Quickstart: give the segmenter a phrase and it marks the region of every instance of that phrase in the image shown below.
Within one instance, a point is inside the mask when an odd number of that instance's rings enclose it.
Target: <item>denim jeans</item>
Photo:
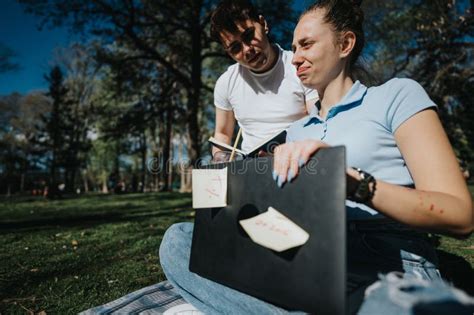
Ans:
[[[438,297],[449,297],[454,302],[459,303],[459,297],[452,288],[442,282],[439,272],[436,267],[436,258],[434,250],[421,236],[414,232],[397,229],[377,223],[369,224],[350,223],[348,227],[348,281],[351,282],[351,275],[363,275],[365,279],[373,279],[373,283],[366,292],[363,302],[357,314],[367,315],[382,314],[387,315],[414,314],[413,308],[421,298],[423,294],[431,297],[431,301],[437,301]],[[168,279],[184,299],[201,311],[206,314],[303,314],[303,312],[290,311],[286,310],[202,277],[189,271],[190,252],[194,225],[190,223],[179,223],[170,227],[165,234],[160,247],[159,255],[161,265]],[[423,283],[442,283],[432,289],[429,284],[424,286],[432,291],[428,291],[404,292],[411,297],[410,303],[399,303],[398,298],[404,295],[392,294],[395,288],[412,284],[418,284]],[[393,271],[398,271],[403,277],[394,277],[392,272],[386,278],[380,275]],[[466,297],[463,301],[470,303],[474,304],[470,298]]]

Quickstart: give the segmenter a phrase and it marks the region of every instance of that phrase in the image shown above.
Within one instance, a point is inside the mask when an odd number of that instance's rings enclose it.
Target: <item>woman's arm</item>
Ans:
[[[472,199],[461,173],[454,153],[437,115],[434,110],[425,110],[416,114],[403,123],[395,132],[395,139],[414,181],[416,189],[410,189],[378,181],[374,197],[371,206],[387,216],[404,223],[417,227],[458,234],[468,234],[472,232],[474,223],[473,216]]]
[[[395,139],[404,158],[415,183],[416,189],[410,189],[378,180],[375,193],[370,206],[387,216],[401,222],[415,227],[455,234],[470,234],[473,230],[473,215],[472,200],[447,137],[436,114],[433,110],[426,110],[416,114],[400,125],[395,134]],[[275,152],[274,175],[280,185],[286,181],[291,180],[297,176],[299,166],[307,161],[318,149],[327,145],[320,141],[309,140],[284,144],[278,147]],[[348,171],[348,175],[358,179],[358,173],[354,171]]]

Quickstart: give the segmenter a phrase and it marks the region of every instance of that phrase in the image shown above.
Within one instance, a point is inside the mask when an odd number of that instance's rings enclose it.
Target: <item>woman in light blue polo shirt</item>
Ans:
[[[373,214],[380,214],[412,227],[438,231],[453,234],[470,234],[473,229],[472,201],[455,156],[435,110],[436,106],[417,82],[407,79],[393,79],[380,86],[368,88],[352,79],[352,69],[361,51],[364,40],[362,28],[363,13],[357,5],[347,6],[348,1],[319,1],[307,10],[300,20],[294,32],[293,49],[295,53],[293,60],[299,77],[306,86],[317,89],[320,97],[317,107],[309,116],[294,123],[288,131],[288,143],[277,148],[274,167],[277,183],[281,185],[288,180],[294,180],[298,173],[298,167],[320,148],[329,145],[345,145],[347,150],[347,164],[361,170],[348,169],[348,175],[361,184],[368,181],[368,192],[362,196],[360,191],[355,191],[352,199],[368,206],[360,210]]]
[[[336,145],[346,145],[348,171],[348,180],[355,183],[354,188],[348,195],[348,215],[349,223],[348,254],[349,280],[351,275],[350,271],[363,267],[373,273],[381,272],[385,273],[391,269],[403,272],[405,276],[391,282],[401,283],[409,278],[421,279],[429,281],[439,279],[435,252],[422,231],[434,231],[448,234],[467,235],[473,232],[473,215],[472,200],[453,151],[436,113],[436,106],[418,83],[409,79],[393,79],[380,86],[368,88],[353,79],[353,68],[364,46],[363,15],[359,1],[334,1],[322,0],[313,5],[302,15],[294,32],[293,47],[294,54],[293,63],[297,69],[297,73],[304,85],[317,90],[320,98],[315,110],[308,116],[294,123],[289,129],[287,143],[277,148],[275,153],[274,178],[279,186],[296,179],[298,171],[319,148]],[[390,286],[379,286],[377,290],[368,290],[379,299],[367,299],[360,310],[361,314],[372,314],[388,303],[392,295],[402,292]],[[419,300],[410,298],[408,304]],[[404,307],[408,314],[411,307]]]

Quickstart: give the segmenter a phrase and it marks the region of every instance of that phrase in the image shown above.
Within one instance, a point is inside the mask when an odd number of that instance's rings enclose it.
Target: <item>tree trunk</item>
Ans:
[[[164,142],[163,151],[163,174],[164,185],[162,189],[164,191],[170,191],[169,176],[170,172],[169,171],[169,163],[171,163],[170,157],[171,141],[172,128],[173,110],[170,104],[166,110],[165,118],[166,122]]]
[[[102,173],[101,179],[102,183],[102,185],[101,192],[105,194],[109,193],[108,189],[107,180],[107,175],[108,175],[106,171],[104,170]]]
[[[26,174],[28,170],[28,161],[24,161],[22,164],[20,179],[20,193],[23,193],[25,190],[25,184]]]
[[[201,134],[199,126],[199,112],[202,81],[201,82],[202,68],[202,62],[201,58],[202,50],[202,40],[201,42],[202,31],[200,23],[200,16],[202,4],[202,1],[193,1],[194,9],[194,14],[192,22],[193,25],[192,30],[191,43],[192,47],[191,62],[191,83],[192,87],[187,104],[188,113],[187,118],[189,145],[188,150],[189,162],[190,162],[188,167],[184,168],[184,178],[182,177],[181,191],[188,192],[192,190],[191,174],[193,167],[201,155],[201,151],[200,147],[201,143]]]
[[[201,58],[202,50],[202,43],[201,38],[202,32],[200,22],[200,16],[202,4],[202,1],[193,1],[194,9],[193,23],[191,41],[192,48],[191,59],[192,68],[191,69],[191,83],[192,87],[187,104],[188,115],[187,119],[189,136],[190,141],[189,156],[191,165],[193,165],[201,155],[200,144],[200,137],[201,135],[198,121],[198,117],[200,102],[201,87],[202,83],[201,79],[202,71],[202,62]]]
[[[173,181],[173,153],[174,151],[172,139],[173,137],[173,132],[170,132],[170,138],[169,136],[170,146],[170,157],[168,165],[168,183],[169,191],[172,191]]]
[[[160,162],[159,158],[158,139],[156,133],[156,128],[157,130],[156,124],[152,123],[150,127],[151,141],[152,154],[153,162],[150,166],[151,166],[149,171],[151,172],[152,176],[152,191],[156,192],[158,191],[159,181],[159,171],[156,169]]]
[[[159,143],[157,152],[158,156],[157,162],[159,166],[157,172],[157,190],[159,191],[163,190],[163,186],[159,186],[165,182],[166,165],[165,162],[165,150],[164,150],[166,139],[166,113],[160,111],[159,118]]]
[[[75,182],[77,170],[75,165],[73,165],[72,170],[71,168],[69,183],[68,187],[70,188],[66,187],[66,190],[71,193],[75,193],[76,192],[75,187]]]
[[[191,166],[188,159],[187,163],[186,164],[182,157],[182,153],[185,148],[184,143],[189,143],[189,139],[188,141],[181,141],[180,143],[179,158],[179,167],[181,178],[180,188],[180,192],[190,192],[192,189],[191,175],[192,171],[192,164]],[[189,152],[188,150],[188,154],[189,156]]]
[[[49,186],[47,192],[47,197],[53,197],[57,194],[58,190],[56,178],[56,153],[54,148],[53,151],[51,163],[50,175]]]
[[[26,176],[25,172],[22,172],[20,176],[20,193],[23,193],[24,192],[25,180],[25,174]]]
[[[141,175],[141,185],[139,185],[139,192],[143,193],[145,190],[146,183],[147,179],[147,143],[145,131],[144,130],[141,136]]]
[[[87,169],[84,169],[84,170],[82,174],[84,190],[84,193],[88,193],[89,191],[87,171]]]
[[[180,177],[180,190],[178,191],[183,192],[185,189],[185,183],[184,170],[183,163],[184,165],[182,154],[183,146],[183,142],[184,141],[179,141],[178,152],[178,169]],[[183,138],[181,134],[180,137],[179,135],[180,140]]]
[[[185,179],[185,173],[184,169],[180,168],[180,192],[185,192],[186,188],[185,190],[185,184],[186,180]]]
[[[115,186],[120,180],[120,156],[121,152],[120,147],[120,140],[117,139],[116,142],[114,162],[114,166],[113,173],[115,177]]]

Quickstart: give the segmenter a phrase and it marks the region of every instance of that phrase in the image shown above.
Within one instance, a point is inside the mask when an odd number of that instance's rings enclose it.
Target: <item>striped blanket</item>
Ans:
[[[186,314],[193,315],[202,314],[189,305],[179,294],[175,292],[173,286],[166,281],[146,287],[126,295],[118,299],[103,305],[95,307],[80,313],[79,315],[91,315],[122,314],[138,314],[142,315],[149,314],[178,314]]]

